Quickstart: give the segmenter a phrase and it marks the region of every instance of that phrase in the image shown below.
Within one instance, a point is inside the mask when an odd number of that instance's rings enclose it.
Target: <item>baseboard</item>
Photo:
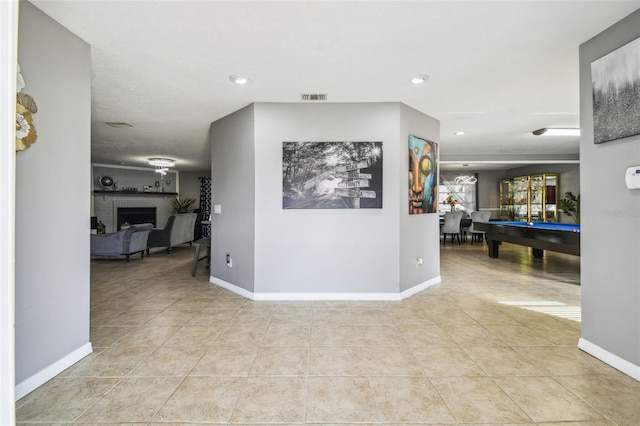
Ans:
[[[578,348],[589,354],[635,379],[640,381],[640,366],[636,365],[617,356],[583,338],[580,338],[578,344]]]
[[[45,368],[16,385],[15,389],[16,399],[17,400],[28,394],[80,360],[93,352],[91,343],[89,342],[77,349]]]
[[[325,301],[329,300],[342,301],[346,300],[379,301],[398,301],[409,297],[431,286],[441,282],[441,276],[432,279],[417,285],[401,293],[332,293],[312,292],[306,293],[302,292],[298,293],[282,293],[278,292],[268,293],[255,293],[214,277],[210,277],[210,282],[212,283],[251,300],[260,301]]]
[[[405,299],[410,297],[434,285],[441,283],[441,276],[438,276],[408,289],[400,293],[400,299]]]
[[[230,283],[220,279],[210,276],[209,280],[211,283],[228,290],[239,295],[249,299],[254,300],[254,293]]]

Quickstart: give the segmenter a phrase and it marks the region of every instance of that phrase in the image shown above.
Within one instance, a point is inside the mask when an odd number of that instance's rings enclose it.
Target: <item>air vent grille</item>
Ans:
[[[300,98],[304,101],[326,101],[327,99],[327,94],[302,94]]]
[[[129,127],[133,127],[130,123],[124,122],[105,122],[106,125],[117,128]]]

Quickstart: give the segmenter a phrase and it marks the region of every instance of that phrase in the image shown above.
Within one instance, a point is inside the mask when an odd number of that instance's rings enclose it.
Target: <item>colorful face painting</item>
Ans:
[[[424,140],[411,135],[409,137],[409,213],[414,214],[433,213],[437,212],[437,147],[437,143]]]

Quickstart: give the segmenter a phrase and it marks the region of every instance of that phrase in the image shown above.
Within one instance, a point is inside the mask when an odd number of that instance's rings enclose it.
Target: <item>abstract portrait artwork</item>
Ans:
[[[382,208],[382,142],[283,142],[283,209],[347,209]]]
[[[591,63],[591,71],[593,90],[593,107],[594,143],[598,144],[640,134],[640,37],[597,60]]]
[[[409,214],[437,213],[438,209],[437,200],[438,200],[437,187],[438,166],[437,143],[409,135]]]

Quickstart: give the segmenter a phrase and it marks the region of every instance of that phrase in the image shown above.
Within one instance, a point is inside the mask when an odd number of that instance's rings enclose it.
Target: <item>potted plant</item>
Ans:
[[[558,203],[558,208],[565,214],[569,216],[573,217],[576,224],[580,224],[580,195],[574,195],[571,191],[566,192],[564,198],[560,199]]]
[[[188,197],[183,199],[176,198],[172,200],[173,212],[174,214],[178,214],[187,213],[191,210],[191,206],[197,201],[193,198]]]

